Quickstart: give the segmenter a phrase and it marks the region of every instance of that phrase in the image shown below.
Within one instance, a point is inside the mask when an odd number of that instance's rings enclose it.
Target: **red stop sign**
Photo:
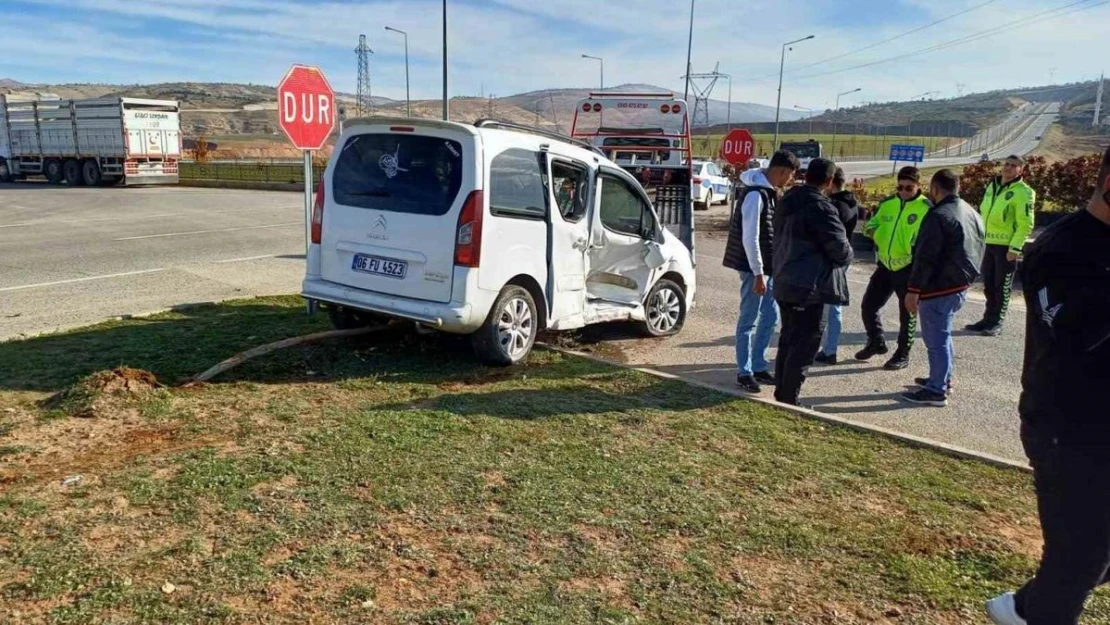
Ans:
[[[720,156],[730,164],[736,166],[743,166],[754,156],[755,146],[753,138],[749,131],[745,129],[733,129],[724,139],[721,146]]]
[[[278,108],[279,124],[296,148],[304,150],[318,150],[324,145],[334,126],[336,111],[334,92],[319,68],[300,65],[294,65],[278,85]]]

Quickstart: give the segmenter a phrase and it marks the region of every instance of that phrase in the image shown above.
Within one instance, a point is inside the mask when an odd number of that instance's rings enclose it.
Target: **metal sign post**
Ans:
[[[311,227],[313,207],[313,183],[312,150],[303,150],[304,166],[304,194],[305,216],[305,248],[306,260],[311,242]]]

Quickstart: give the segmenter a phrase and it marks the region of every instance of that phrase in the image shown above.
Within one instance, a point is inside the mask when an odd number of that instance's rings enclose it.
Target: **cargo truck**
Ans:
[[[178,101],[119,97],[70,100],[0,95],[0,183],[32,176],[43,176],[52,184],[66,183],[71,186],[167,184],[177,182],[181,144]]]

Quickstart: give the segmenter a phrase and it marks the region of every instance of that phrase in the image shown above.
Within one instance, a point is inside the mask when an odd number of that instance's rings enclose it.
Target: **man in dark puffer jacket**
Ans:
[[[775,297],[780,307],[782,326],[776,364],[776,400],[798,406],[800,390],[805,378],[805,369],[812,364],[820,343],[823,327],[824,304],[845,305],[849,303],[847,279],[847,268],[853,257],[852,250],[844,224],[837,209],[825,194],[832,183],[836,165],[828,159],[816,158],[808,166],[805,185],[793,189],[785,195],[776,212],[774,228],[774,274],[776,282]]]

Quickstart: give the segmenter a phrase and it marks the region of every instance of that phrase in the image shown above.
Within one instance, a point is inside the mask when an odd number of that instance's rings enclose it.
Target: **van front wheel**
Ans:
[[[683,327],[686,315],[685,293],[679,285],[669,279],[660,279],[649,293],[644,302],[645,321],[642,322],[642,329],[649,337],[663,337],[677,334]]]
[[[539,328],[536,305],[530,293],[520,286],[509,285],[502,290],[483,325],[472,336],[472,343],[477,356],[484,363],[496,366],[507,366],[516,364],[525,360],[533,348]]]

